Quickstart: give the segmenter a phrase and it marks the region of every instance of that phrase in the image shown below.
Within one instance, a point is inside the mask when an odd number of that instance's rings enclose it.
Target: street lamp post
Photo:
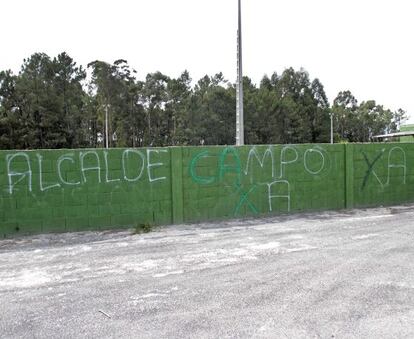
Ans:
[[[236,145],[240,146],[244,145],[244,123],[243,100],[243,83],[242,60],[242,40],[241,17],[241,0],[238,0],[238,21],[237,44],[237,73],[236,96]]]

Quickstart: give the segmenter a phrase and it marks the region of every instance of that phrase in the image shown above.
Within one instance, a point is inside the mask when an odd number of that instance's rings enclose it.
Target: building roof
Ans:
[[[407,136],[414,136],[414,130],[410,131],[406,131],[393,133],[381,135],[373,136],[373,138],[381,139],[384,138],[402,137]]]

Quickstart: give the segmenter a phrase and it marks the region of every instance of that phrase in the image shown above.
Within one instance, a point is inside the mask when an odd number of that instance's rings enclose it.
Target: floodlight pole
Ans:
[[[331,127],[330,134],[330,143],[332,144],[334,143],[333,136],[333,114],[331,111],[330,116]]]
[[[108,105],[106,105],[105,108],[105,139],[106,149],[110,148],[109,147],[109,140],[108,123]]]
[[[244,123],[243,100],[243,83],[242,60],[242,38],[241,15],[241,0],[238,0],[238,21],[237,44],[237,73],[236,96],[236,145],[240,146],[244,145]]]

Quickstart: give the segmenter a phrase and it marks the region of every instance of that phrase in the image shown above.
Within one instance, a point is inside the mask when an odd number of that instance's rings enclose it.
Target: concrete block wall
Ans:
[[[163,224],[234,218],[305,211],[388,205],[414,201],[414,144],[399,144],[279,145],[231,147],[222,146],[210,147],[181,147],[134,149],[109,149],[6,151],[0,151],[0,237],[36,233],[113,229],[135,226],[139,224]]]
[[[348,145],[347,148],[350,153],[353,160],[353,182],[352,186],[353,194],[353,207],[365,207],[384,206],[404,203],[414,201],[414,145],[411,143],[391,143],[389,144],[364,144]]]
[[[172,221],[171,207],[172,203],[171,182],[170,149],[121,149],[99,150],[95,149],[73,150],[7,151],[0,152],[0,183],[1,187],[0,206],[0,234],[4,235],[93,230],[99,230],[134,226],[138,223],[147,223],[166,224]]]
[[[271,146],[215,147],[192,147],[183,149],[183,164],[185,176],[183,180],[184,202],[184,221],[198,221],[221,218],[227,218],[315,210],[339,209],[344,207],[345,201],[345,154],[343,145],[273,145]]]

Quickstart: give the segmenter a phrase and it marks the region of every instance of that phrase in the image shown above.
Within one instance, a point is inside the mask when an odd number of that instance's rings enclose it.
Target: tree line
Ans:
[[[194,84],[187,70],[175,79],[160,72],[148,73],[144,81],[136,79],[136,71],[123,59],[111,63],[95,60],[85,68],[78,65],[66,52],[52,58],[43,53],[36,53],[24,60],[18,75],[9,70],[0,71],[0,149],[18,149],[103,147],[105,143],[105,114],[108,114],[109,147],[129,147],[183,145],[230,145],[235,143],[235,126],[236,86],[219,73],[212,76],[206,75]],[[244,76],[245,143],[252,144],[322,143],[330,141],[330,116],[334,121],[334,133],[337,142],[369,142],[373,135],[396,131],[405,114],[404,110],[390,111],[372,100],[359,103],[350,91],[341,91],[330,105],[321,82],[317,79],[311,79],[306,71],[289,68],[281,73],[263,77],[259,85],[254,84],[250,78]]]

